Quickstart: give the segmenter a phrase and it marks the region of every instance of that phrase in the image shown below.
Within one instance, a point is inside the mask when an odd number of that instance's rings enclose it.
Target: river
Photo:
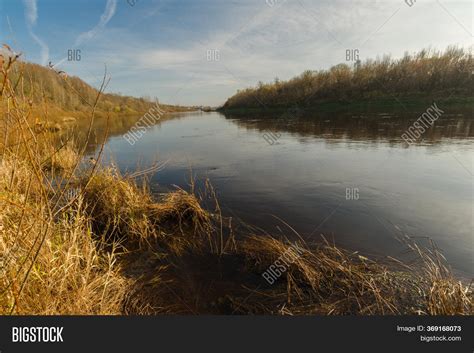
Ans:
[[[199,183],[208,177],[218,193],[219,201],[226,215],[258,227],[271,234],[291,236],[290,226],[310,242],[322,240],[321,235],[341,246],[371,256],[406,257],[406,245],[398,240],[404,234],[415,238],[420,245],[431,247],[431,239],[445,256],[454,270],[468,277],[473,276],[473,193],[474,121],[468,112],[445,113],[416,144],[409,145],[399,137],[416,119],[418,115],[397,116],[386,113],[311,115],[285,121],[279,114],[260,116],[245,115],[231,116],[215,112],[193,112],[177,114],[151,128],[132,146],[120,135],[110,137],[105,147],[107,161],[114,160],[123,172],[147,167],[158,161],[166,163],[163,169],[151,177],[151,190],[156,193],[174,189],[174,185],[189,189],[190,170]]]

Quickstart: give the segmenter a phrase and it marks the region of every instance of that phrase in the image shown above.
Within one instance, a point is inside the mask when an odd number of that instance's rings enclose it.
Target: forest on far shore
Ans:
[[[426,49],[412,55],[406,53],[401,59],[393,59],[389,56],[385,56],[375,59],[369,59],[364,62],[357,61],[352,67],[346,64],[339,64],[328,69],[315,71],[307,70],[300,75],[287,81],[281,81],[277,78],[271,83],[259,82],[256,87],[240,90],[233,96],[228,99],[221,109],[225,110],[255,108],[261,109],[287,107],[297,104],[303,104],[310,107],[319,103],[330,102],[348,102],[374,100],[387,97],[431,98],[448,93],[455,98],[471,98],[474,87],[474,78],[472,74],[474,69],[474,62],[470,50],[452,46],[447,48],[444,52]]]

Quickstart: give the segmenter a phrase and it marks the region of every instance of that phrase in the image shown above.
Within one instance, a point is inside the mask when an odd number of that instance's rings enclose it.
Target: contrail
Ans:
[[[73,47],[76,48],[81,44],[93,38],[97,33],[105,28],[107,24],[114,15],[116,10],[117,0],[107,0],[106,6],[104,11],[101,16],[99,21],[91,30],[81,33],[76,39],[74,43]],[[67,56],[56,63],[54,66],[60,65],[67,60]]]
[[[96,35],[100,30],[104,29],[107,24],[114,15],[116,10],[117,0],[107,0],[106,8],[101,16],[99,21],[96,26],[95,26],[90,30],[86,32],[81,33],[76,39],[75,44],[74,42],[74,47],[76,47],[85,41],[90,39]]]
[[[33,26],[36,25],[37,19],[38,19],[37,2],[36,0],[23,0],[25,7],[25,16],[29,33],[35,42],[40,46],[41,50],[41,62],[44,66],[47,62],[49,57],[49,48],[47,44],[40,38],[35,34],[33,30]]]

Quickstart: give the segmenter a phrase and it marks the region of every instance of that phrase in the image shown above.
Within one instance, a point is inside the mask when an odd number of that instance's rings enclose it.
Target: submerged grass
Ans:
[[[121,175],[115,167],[101,167],[99,163],[81,164],[85,148],[69,141],[53,142],[52,134],[35,131],[27,100],[12,89],[7,67],[2,67],[1,98],[7,108],[2,118],[5,127],[0,144],[0,314],[280,314],[284,315],[407,314],[452,315],[473,313],[473,291],[451,274],[438,252],[422,250],[412,243],[408,243],[419,258],[419,265],[410,267],[394,260],[393,265],[372,261],[353,252],[345,251],[326,241],[314,246],[251,232],[234,237],[232,220],[223,217],[214,191],[209,184],[204,194],[178,189],[155,200],[145,186],[140,186],[132,176]],[[261,276],[293,246],[298,246],[299,252],[272,285]],[[92,106],[90,127],[96,110]],[[95,159],[100,160],[101,148]]]

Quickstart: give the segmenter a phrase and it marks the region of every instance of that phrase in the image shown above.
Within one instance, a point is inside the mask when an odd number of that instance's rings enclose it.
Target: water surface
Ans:
[[[409,146],[399,137],[417,118],[418,114],[407,114],[403,117],[380,113],[363,115],[337,114],[308,116],[286,121],[277,116],[226,116],[216,112],[208,113],[197,112],[180,114],[149,129],[133,147],[120,135],[111,137],[106,146],[107,158],[112,157],[123,171],[133,171],[138,165],[144,168],[156,161],[167,161],[165,168],[151,178],[152,191],[159,192],[171,189],[176,185],[187,188],[191,168],[198,180],[209,178],[218,192],[220,202],[226,214],[262,228],[271,233],[291,233],[276,217],[285,221],[304,237],[311,240],[321,239],[321,234],[344,247],[372,255],[403,256],[405,248],[397,239],[402,233],[418,237],[418,241],[426,246],[431,238],[443,252],[454,269],[468,276],[473,275],[473,191],[474,121],[468,113],[446,112],[424,136],[418,144]]]

